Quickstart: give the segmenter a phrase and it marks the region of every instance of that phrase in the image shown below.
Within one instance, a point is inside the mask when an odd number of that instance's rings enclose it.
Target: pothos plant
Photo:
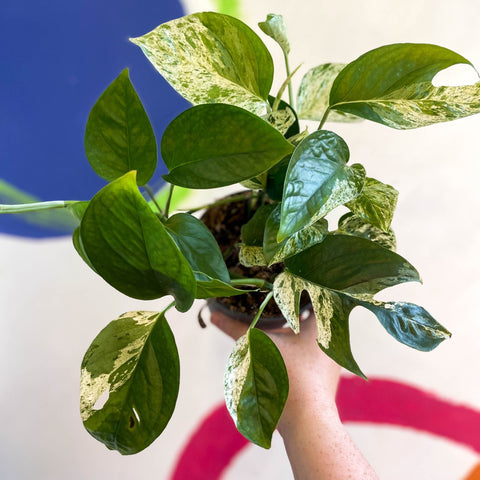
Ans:
[[[397,199],[396,188],[369,177],[361,163],[349,164],[349,147],[339,135],[323,127],[326,121],[368,120],[398,129],[410,129],[464,117],[480,111],[480,84],[456,87],[434,87],[431,80],[440,70],[470,61],[448,49],[428,44],[392,44],[368,52],[348,64],[326,63],[307,71],[294,98],[288,61],[290,48],[282,16],[270,15],[258,26],[278,43],[285,57],[286,79],[279,91],[271,94],[274,69],[271,55],[259,36],[238,19],[216,13],[195,13],[163,24],[133,41],[162,75],[192,106],[171,121],[161,138],[161,155],[169,171],[163,178],[170,184],[168,201],[161,205],[147,184],[157,168],[157,144],[149,119],[125,69],[98,99],[89,116],[85,136],[86,155],[94,170],[109,183],[89,201],[63,201],[1,207],[7,213],[66,207],[80,220],[72,238],[77,252],[94,271],[123,294],[146,301],[172,295],[174,301],[161,312],[135,311],[124,314],[107,325],[92,342],[82,362],[80,405],[85,428],[108,447],[129,455],[143,450],[161,434],[174,411],[179,385],[179,360],[174,337],[167,321],[169,308],[188,313],[196,299],[237,296],[256,289],[265,295],[246,335],[237,342],[229,358],[224,379],[226,403],[239,431],[254,443],[268,448],[288,394],[288,376],[280,353],[266,334],[255,326],[272,296],[292,331],[300,332],[299,307],[301,292],[308,292],[318,327],[318,348],[355,375],[364,376],[352,355],[349,336],[349,313],[357,306],[373,312],[389,334],[407,346],[429,352],[451,334],[423,308],[412,303],[375,300],[375,295],[387,287],[419,279],[418,271],[395,251],[395,235],[390,227]],[[273,281],[230,274],[214,236],[192,212],[170,214],[169,202],[175,185],[191,189],[210,189],[240,183],[251,202],[252,214],[242,228],[239,260],[245,265],[276,266],[280,269]],[[340,206],[349,211],[331,229],[325,216]],[[311,133],[301,126],[300,120],[315,121],[319,127]],[[103,406],[97,406],[101,395],[109,396]],[[288,87],[288,102],[282,98]]]

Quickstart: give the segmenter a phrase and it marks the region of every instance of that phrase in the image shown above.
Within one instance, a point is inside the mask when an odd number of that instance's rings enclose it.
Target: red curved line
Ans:
[[[337,398],[337,402],[342,422],[360,422],[401,426],[425,432],[454,441],[472,449],[480,454],[480,411],[449,401],[442,399],[435,395],[414,387],[397,382],[383,379],[372,379],[367,382],[357,377],[341,377]]]
[[[218,480],[224,471],[236,455],[250,442],[238,432],[223,402],[213,410],[201,423],[191,437],[181,454],[170,480]]]
[[[337,402],[342,422],[356,422],[402,426],[436,435],[464,445],[480,453],[480,411],[442,399],[437,396],[414,387],[394,381],[382,379],[371,379],[367,382],[357,377],[341,377],[337,397]],[[181,453],[170,480],[219,480],[222,474],[232,461],[249,443],[236,429],[223,402],[213,410],[200,424]]]

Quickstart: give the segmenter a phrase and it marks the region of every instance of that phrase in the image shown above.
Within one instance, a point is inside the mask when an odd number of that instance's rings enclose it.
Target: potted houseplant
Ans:
[[[170,122],[161,140],[161,155],[167,167],[168,198],[162,205],[147,185],[157,166],[157,144],[148,117],[125,71],[105,90],[90,112],[85,135],[86,154],[94,170],[110,183],[88,201],[60,201],[0,207],[3,214],[66,207],[80,222],[72,237],[76,249],[87,264],[117,290],[134,298],[149,300],[171,295],[175,300],[161,312],[137,311],[124,314],[103,329],[87,351],[82,364],[80,411],[87,431],[110,448],[129,455],[145,449],[165,428],[174,410],[179,386],[179,364],[175,341],[167,321],[170,307],[187,313],[196,299],[222,299],[214,308],[252,307],[251,327],[231,352],[225,376],[226,402],[241,434],[267,448],[288,394],[288,380],[282,357],[269,337],[256,327],[262,317],[282,317],[295,332],[300,331],[300,307],[312,308],[317,319],[319,349],[356,375],[364,376],[350,349],[348,315],[358,305],[373,312],[387,331],[403,344],[428,352],[451,335],[423,307],[403,302],[380,302],[373,296],[384,288],[421,278],[415,268],[395,251],[395,236],[390,227],[398,194],[394,188],[368,176],[360,163],[349,164],[349,148],[340,136],[324,128],[325,122],[365,119],[398,129],[415,128],[480,112],[480,84],[461,87],[433,87],[431,80],[440,70],[469,60],[445,48],[423,44],[393,44],[374,49],[348,64],[322,64],[305,73],[294,104],[288,60],[289,47],[282,16],[270,15],[259,27],[280,45],[286,60],[286,81],[272,96],[273,63],[266,46],[252,30],[234,17],[213,13],[197,13],[164,24],[133,41],[174,88],[194,105]],[[240,183],[244,189],[227,198],[211,200],[201,221],[195,214],[204,207],[171,215],[170,199],[175,187],[207,189]],[[326,216],[340,206],[349,210],[335,225],[329,225]],[[301,126],[302,119],[318,122],[312,134]],[[105,405],[98,407],[97,400],[106,394]],[[288,103],[282,96],[288,88]]]

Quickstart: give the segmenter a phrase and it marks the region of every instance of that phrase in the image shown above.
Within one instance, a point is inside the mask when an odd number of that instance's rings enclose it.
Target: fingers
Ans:
[[[218,311],[216,311],[211,313],[211,323],[217,327],[235,340],[237,340],[248,331],[248,326],[240,322],[229,317]]]

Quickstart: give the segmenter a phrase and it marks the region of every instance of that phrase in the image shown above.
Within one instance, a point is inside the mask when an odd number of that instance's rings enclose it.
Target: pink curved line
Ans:
[[[437,396],[414,387],[394,381],[382,379],[371,379],[367,382],[357,377],[341,377],[337,398],[337,403],[342,421],[346,423],[355,422],[401,426],[439,436],[461,444],[480,453],[480,411],[442,399]],[[223,402],[213,410],[201,423],[191,437],[182,452],[169,480],[220,480],[222,474],[233,460],[249,443],[236,429]]]
[[[480,454],[480,411],[446,400],[417,388],[397,382],[383,379],[372,379],[367,382],[357,377],[342,378],[337,396],[337,402],[342,422],[360,422],[401,426],[411,428],[445,438],[463,445],[472,449]]]

